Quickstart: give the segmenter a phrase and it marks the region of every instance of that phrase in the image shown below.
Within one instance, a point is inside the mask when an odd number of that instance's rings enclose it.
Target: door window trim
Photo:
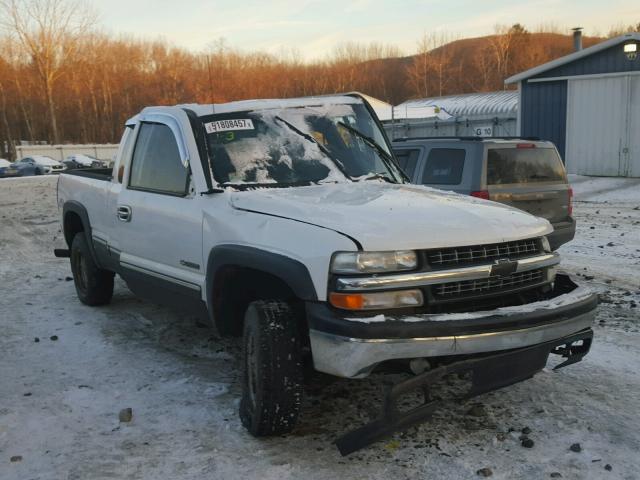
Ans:
[[[141,116],[140,119],[140,123],[157,123],[162,124],[170,128],[173,133],[178,149],[181,161],[185,167],[190,163],[190,157],[189,150],[186,143],[186,139],[187,137],[182,125],[174,116],[164,113],[149,113]]]

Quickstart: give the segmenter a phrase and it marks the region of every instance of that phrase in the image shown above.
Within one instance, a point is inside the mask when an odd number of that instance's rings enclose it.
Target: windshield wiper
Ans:
[[[397,182],[393,179],[388,176],[381,173],[372,173],[372,174],[364,176],[359,178],[358,181],[362,181],[375,180],[380,179],[386,181],[386,182],[396,184]]]
[[[335,157],[331,153],[327,148],[315,139],[312,135],[302,131],[292,124],[279,116],[275,116],[275,120],[279,121],[283,123],[291,130],[295,133],[301,136],[310,142],[316,145],[325,155],[328,158],[335,164],[343,175],[347,178],[353,181],[354,180],[346,171],[343,164]]]
[[[276,188],[291,187],[308,186],[317,185],[318,182],[312,181],[300,181],[296,182],[286,182],[282,183],[280,182],[258,183],[241,183],[225,182],[219,185],[225,187],[229,187],[234,188],[238,190],[244,190],[260,188]]]
[[[337,124],[343,127],[356,136],[362,139],[363,141],[377,152],[385,165],[390,171],[394,171],[393,159],[391,155],[372,138],[349,125],[343,122],[337,122]],[[405,177],[405,180],[409,180],[402,170],[398,169],[401,173],[401,175]],[[399,183],[397,182],[391,182],[394,183]]]

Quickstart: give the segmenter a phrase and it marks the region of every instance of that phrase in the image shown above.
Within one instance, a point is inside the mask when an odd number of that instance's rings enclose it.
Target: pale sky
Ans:
[[[100,16],[100,24],[106,31],[116,34],[133,34],[138,38],[153,39],[162,38],[174,44],[196,51],[205,49],[222,37],[227,45],[247,51],[256,50],[279,53],[295,48],[304,59],[322,58],[339,44],[349,42],[367,43],[372,41],[396,45],[406,54],[414,53],[417,41],[425,32],[446,31],[458,37],[472,37],[492,33],[495,24],[522,23],[531,30],[542,24],[552,24],[564,29],[576,26],[585,27],[585,34],[604,34],[614,25],[640,23],[640,0],[473,0],[386,0],[273,0],[269,1],[239,0],[86,0],[97,8]]]

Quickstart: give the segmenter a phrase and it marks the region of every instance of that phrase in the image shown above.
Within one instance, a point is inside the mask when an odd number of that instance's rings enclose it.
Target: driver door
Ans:
[[[191,175],[189,165],[183,163],[178,143],[182,141],[177,123],[173,118],[158,115],[153,121],[143,120],[138,128],[131,161],[115,204],[112,214],[116,217],[114,230],[120,250],[120,260],[121,274],[136,293],[164,303],[179,303],[182,307],[181,297],[199,298],[204,280],[204,271],[202,257],[202,222],[201,209],[191,187]]]

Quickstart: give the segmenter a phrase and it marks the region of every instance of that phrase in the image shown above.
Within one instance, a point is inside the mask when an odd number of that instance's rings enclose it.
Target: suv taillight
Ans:
[[[470,194],[471,196],[487,200],[491,199],[490,198],[489,192],[487,190],[483,190],[481,191],[472,191]]]
[[[568,193],[568,216],[571,216],[573,212],[573,189],[570,187],[569,186]]]

